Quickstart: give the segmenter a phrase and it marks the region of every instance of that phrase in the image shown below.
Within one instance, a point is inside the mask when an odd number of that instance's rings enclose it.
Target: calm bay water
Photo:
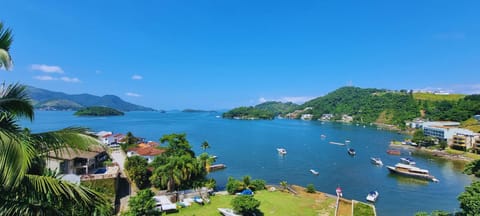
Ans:
[[[459,211],[457,197],[472,180],[472,177],[460,174],[464,164],[412,155],[419,167],[427,169],[441,181],[437,184],[391,175],[385,167],[378,167],[371,164],[369,158],[373,156],[380,157],[385,165],[393,165],[398,162],[400,157],[386,154],[389,142],[394,139],[402,139],[403,135],[373,128],[335,123],[324,123],[313,121],[288,120],[254,121],[228,120],[215,117],[217,113],[189,113],[173,112],[169,113],[147,112],[130,112],[121,117],[75,117],[72,112],[37,111],[33,124],[22,120],[22,126],[30,128],[34,132],[55,130],[71,126],[83,126],[95,131],[105,130],[120,133],[131,131],[134,135],[157,141],[163,134],[176,133],[186,133],[188,139],[196,152],[201,153],[200,143],[207,139],[211,146],[208,152],[218,156],[217,163],[227,164],[227,169],[209,174],[216,179],[219,187],[224,186],[229,175],[238,178],[248,174],[254,179],[259,178],[276,185],[281,181],[304,186],[314,184],[317,190],[333,194],[338,184],[342,187],[345,198],[364,201],[367,193],[372,190],[378,190],[380,195],[376,205],[378,215],[412,215],[418,211],[431,211],[437,209],[449,211]],[[348,139],[352,142],[348,145],[357,151],[356,157],[351,157],[347,154],[346,147],[330,144],[328,142],[343,142]],[[285,156],[281,156],[276,152],[279,147],[286,148],[289,153]],[[314,169],[320,173],[318,176],[311,175],[309,169]],[[325,139],[320,138],[322,134],[326,135]]]

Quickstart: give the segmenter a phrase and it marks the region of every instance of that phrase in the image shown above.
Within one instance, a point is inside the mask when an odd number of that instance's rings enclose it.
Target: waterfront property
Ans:
[[[101,162],[105,161],[108,157],[106,150],[98,146],[96,146],[89,149],[89,151],[82,150],[69,148],[64,148],[56,151],[52,150],[46,154],[46,168],[53,170],[57,170],[61,174],[74,174],[78,175],[87,174],[91,171],[100,166]]]
[[[158,148],[158,143],[149,141],[151,142],[137,144],[139,145],[135,146],[137,147],[129,148],[127,151],[127,157],[135,156],[137,155],[142,157],[146,159],[148,163],[154,162],[153,161],[155,157],[160,155],[166,151],[166,150]]]

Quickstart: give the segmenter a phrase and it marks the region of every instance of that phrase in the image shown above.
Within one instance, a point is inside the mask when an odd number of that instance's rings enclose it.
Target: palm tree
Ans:
[[[206,141],[202,142],[201,147],[205,153],[206,149],[210,148],[210,146],[208,142],[209,141],[204,140]]]
[[[86,187],[63,181],[52,175],[44,175],[33,170],[34,161],[50,150],[56,151],[68,146],[80,149],[87,149],[90,143],[97,143],[96,139],[86,134],[86,130],[82,128],[69,128],[59,131],[31,134],[28,130],[24,130],[17,124],[18,118],[26,118],[32,121],[34,117],[33,107],[26,93],[26,87],[18,84],[8,85],[2,84],[0,88],[0,195],[0,213],[7,215],[56,215],[71,214],[73,209],[84,209],[90,212],[95,212],[96,207],[102,205],[108,205],[108,201],[100,194]],[[10,29],[4,30],[0,21],[0,66],[9,69],[11,65],[11,59],[8,52],[12,39]]]
[[[0,69],[4,68],[7,70],[11,69],[12,63],[11,57],[9,53],[10,46],[13,40],[11,29],[3,27],[3,24],[0,20]]]
[[[282,186],[282,190],[286,190],[288,186],[287,181],[281,181],[280,184]]]

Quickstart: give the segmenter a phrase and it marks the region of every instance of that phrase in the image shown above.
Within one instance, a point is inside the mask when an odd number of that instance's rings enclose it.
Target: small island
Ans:
[[[259,119],[270,120],[274,118],[275,117],[275,113],[271,112],[271,111],[259,109],[254,107],[238,107],[222,114],[223,118],[238,119],[245,119],[252,120]]]
[[[124,113],[118,110],[111,108],[107,107],[93,106],[94,107],[89,107],[83,108],[75,112],[74,115],[79,116],[119,116],[124,115]]]

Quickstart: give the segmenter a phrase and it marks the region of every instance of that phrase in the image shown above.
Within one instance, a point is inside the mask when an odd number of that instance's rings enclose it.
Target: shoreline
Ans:
[[[430,156],[436,157],[448,160],[471,162],[475,160],[475,159],[463,155],[457,154],[453,154],[449,153],[444,150],[430,149],[428,149],[424,147],[417,147],[405,145],[393,144],[392,141],[389,145],[390,148],[400,148],[404,149],[411,150],[414,152],[420,153],[427,154]]]

